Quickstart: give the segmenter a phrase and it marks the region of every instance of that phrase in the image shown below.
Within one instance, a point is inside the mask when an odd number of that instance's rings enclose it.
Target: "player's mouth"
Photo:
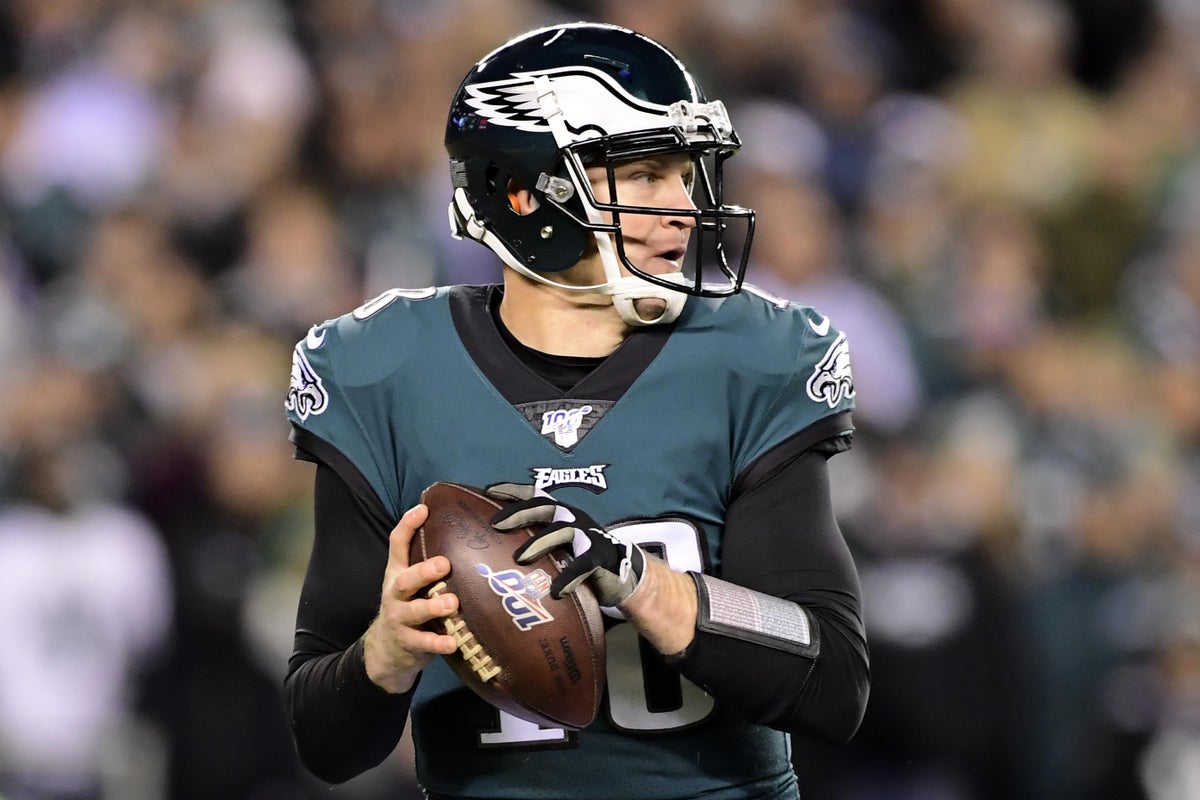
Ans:
[[[681,269],[681,263],[686,254],[686,248],[675,248],[658,253],[650,260],[650,268],[646,270],[653,274],[663,274],[671,272],[679,272]]]

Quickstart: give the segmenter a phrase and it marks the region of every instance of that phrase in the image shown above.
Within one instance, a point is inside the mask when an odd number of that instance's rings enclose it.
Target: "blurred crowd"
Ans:
[[[579,18],[623,23],[670,44],[728,107],[745,145],[730,165],[730,197],[760,211],[748,282],[816,307],[849,334],[858,392],[856,448],[832,461],[843,525],[860,565],[875,681],[861,732],[842,749],[795,741],[805,800],[1182,800],[1200,797],[1200,1],[1186,0],[10,0],[0,4],[0,361],[7,389],[0,393],[0,794],[10,800],[275,800],[416,798],[405,744],[380,768],[334,790],[305,776],[294,757],[279,698],[310,534],[311,466],[292,461],[283,409],[292,346],[313,323],[344,313],[385,288],[497,280],[499,267],[486,249],[448,237],[442,122],[457,83],[478,56],[529,27]]]

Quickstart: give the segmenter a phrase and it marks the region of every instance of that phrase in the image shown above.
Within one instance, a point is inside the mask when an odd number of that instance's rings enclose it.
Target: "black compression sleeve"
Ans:
[[[792,601],[806,609],[818,627],[820,650],[815,658],[735,638],[697,631],[695,640],[676,662],[684,675],[724,703],[741,710],[754,722],[832,742],[848,741],[862,720],[869,687],[868,656],[857,571],[833,513],[826,455],[810,449],[740,495],[732,504],[726,518],[720,578],[753,590]]]
[[[387,563],[389,530],[333,469],[318,463],[315,480],[315,533],[313,550],[300,598],[294,647],[285,684],[285,698],[297,747],[303,763],[315,776],[332,783],[343,782],[379,763],[393,751],[404,730],[411,694],[391,695],[370,681],[366,673],[360,639],[377,613],[384,570]]]

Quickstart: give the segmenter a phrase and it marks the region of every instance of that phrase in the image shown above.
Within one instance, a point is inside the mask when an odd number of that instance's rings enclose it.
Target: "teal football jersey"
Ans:
[[[691,298],[674,326],[637,332],[587,378],[565,393],[534,376],[505,346],[487,308],[487,286],[387,292],[351,313],[313,328],[295,350],[287,409],[292,425],[323,443],[369,487],[393,521],[417,501],[422,490],[439,479],[482,487],[497,482],[533,483],[564,502],[579,506],[621,538],[637,542],[678,569],[720,574],[722,523],[738,477],[775,447],[833,420],[846,421],[855,401],[846,336],[814,309],[747,292],[721,299]],[[419,779],[432,794],[474,798],[577,798],[581,800],[796,797],[788,735],[747,722],[659,661],[617,611],[610,609],[606,636],[608,688],[597,722],[579,732],[542,728],[491,708],[463,685],[440,658],[424,671],[410,710]]]

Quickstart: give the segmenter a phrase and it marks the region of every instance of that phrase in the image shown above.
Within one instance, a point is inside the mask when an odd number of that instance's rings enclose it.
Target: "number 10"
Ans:
[[[716,705],[709,695],[668,667],[657,662],[652,649],[631,624],[617,624],[606,631],[606,666],[608,690],[608,715],[613,727],[626,732],[659,732],[692,726],[707,718]],[[619,524],[608,531],[623,541],[633,542],[664,558],[671,567],[679,571],[699,571],[703,569],[699,530],[691,523],[679,517]],[[499,729],[479,733],[480,745],[497,746],[567,741],[567,732],[561,729],[544,728],[499,710]],[[623,620],[617,609],[604,609],[605,614]]]

